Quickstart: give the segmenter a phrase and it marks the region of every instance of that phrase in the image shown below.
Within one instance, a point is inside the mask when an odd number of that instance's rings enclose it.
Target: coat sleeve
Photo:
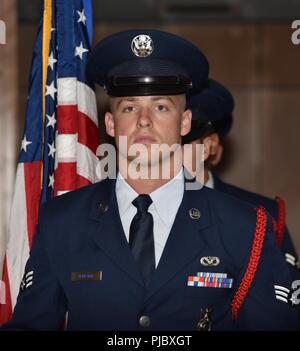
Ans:
[[[292,284],[293,280],[285,261],[276,245],[271,218],[268,214],[267,221],[267,227],[261,252],[260,253],[259,262],[251,284],[243,301],[235,322],[236,329],[243,330],[300,330],[298,306],[292,306]],[[238,280],[238,285],[235,291],[241,285],[249,264],[249,258],[246,262],[241,275]],[[255,244],[255,239],[253,239],[252,247],[251,251],[253,251]]]
[[[57,330],[62,329],[67,307],[66,298],[58,281],[51,269],[50,263],[43,236],[41,225],[39,225],[33,241],[32,248],[30,252],[30,256],[27,262],[16,305],[13,314],[12,320],[6,324],[2,326],[1,330]]]

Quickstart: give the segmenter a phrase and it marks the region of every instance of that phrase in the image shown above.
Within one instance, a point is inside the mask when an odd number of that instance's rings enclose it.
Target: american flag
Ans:
[[[35,46],[31,70],[29,91],[24,132],[21,146],[10,219],[9,236],[4,265],[2,286],[4,286],[5,304],[0,304],[0,325],[10,319],[16,301],[26,262],[28,258],[37,223],[40,205],[52,197],[98,181],[99,177],[96,173],[96,165],[98,161],[96,154],[96,150],[99,144],[99,136],[97,112],[95,94],[92,86],[86,81],[85,72],[87,57],[91,44],[91,25],[92,21],[91,0],[44,0],[44,9]]]

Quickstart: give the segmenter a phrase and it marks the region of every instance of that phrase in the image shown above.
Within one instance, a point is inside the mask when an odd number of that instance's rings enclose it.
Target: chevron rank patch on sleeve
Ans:
[[[30,272],[25,272],[22,280],[20,286],[20,292],[22,292],[24,291],[31,286],[32,286],[33,282],[33,275],[34,271],[28,271]]]
[[[292,295],[293,291],[285,287],[278,285],[274,285],[276,299],[288,304],[292,306],[294,305],[293,301],[293,297]]]
[[[288,253],[285,253],[285,258],[287,263],[288,263],[296,268],[300,269],[300,261],[297,259],[298,258]]]

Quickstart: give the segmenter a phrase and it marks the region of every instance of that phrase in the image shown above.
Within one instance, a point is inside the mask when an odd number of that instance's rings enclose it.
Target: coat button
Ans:
[[[141,316],[139,320],[140,326],[144,328],[149,327],[150,323],[150,318],[148,316],[144,315],[142,316]]]

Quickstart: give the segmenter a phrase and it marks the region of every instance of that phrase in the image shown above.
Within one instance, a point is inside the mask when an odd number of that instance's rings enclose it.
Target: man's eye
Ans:
[[[134,106],[128,106],[124,108],[124,112],[131,112],[135,111],[135,110]]]
[[[158,105],[157,107],[156,105],[156,110],[159,112],[166,112],[167,111],[167,107],[163,105]]]

